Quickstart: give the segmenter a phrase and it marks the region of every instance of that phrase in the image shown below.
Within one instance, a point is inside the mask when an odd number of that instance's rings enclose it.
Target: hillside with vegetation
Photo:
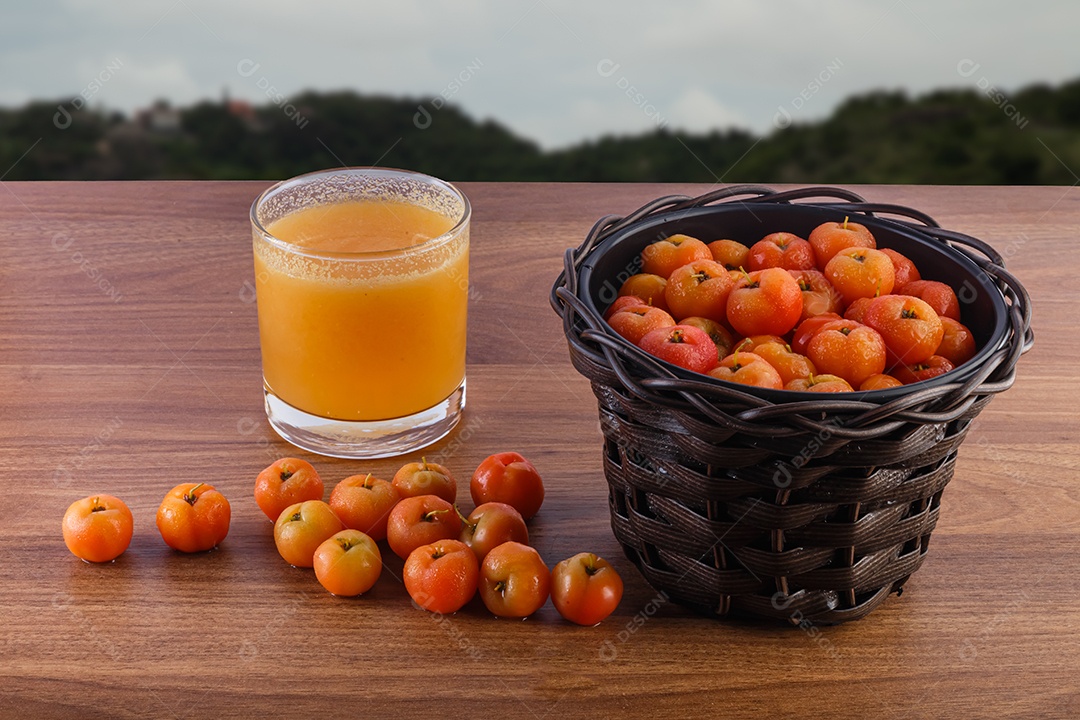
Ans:
[[[0,171],[3,179],[278,179],[325,167],[374,164],[410,168],[454,180],[533,180],[727,182],[991,184],[1076,184],[1080,170],[1080,79],[1057,87],[1037,84],[1006,96],[977,90],[944,90],[914,97],[903,92],[879,91],[852,97],[822,121],[792,124],[762,137],[735,129],[694,135],[665,128],[634,136],[608,137],[549,152],[492,120],[477,121],[457,107],[434,98],[400,98],[343,92],[307,92],[281,103],[255,107],[240,101],[205,102],[178,109],[161,102],[130,117],[98,108],[88,109],[77,99],[35,102],[18,109],[0,109]]]

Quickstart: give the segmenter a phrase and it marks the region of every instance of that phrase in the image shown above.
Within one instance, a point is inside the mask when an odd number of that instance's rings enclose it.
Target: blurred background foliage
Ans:
[[[624,181],[973,184],[1077,184],[1080,170],[1080,79],[1059,86],[1033,85],[1004,98],[969,90],[943,90],[915,97],[899,91],[878,91],[850,98],[822,121],[789,124],[762,137],[738,129],[691,135],[663,127],[640,135],[603,138],[548,152],[492,120],[477,121],[440,98],[401,98],[362,95],[353,92],[305,93],[282,102],[256,106],[226,99],[177,109],[162,101],[130,117],[104,109],[83,107],[80,98],[35,102],[18,109],[0,109],[0,170],[3,180],[120,179],[279,179],[326,167],[376,164],[414,169],[456,181]]]

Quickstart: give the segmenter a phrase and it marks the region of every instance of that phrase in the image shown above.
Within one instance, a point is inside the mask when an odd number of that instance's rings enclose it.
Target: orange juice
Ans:
[[[449,234],[456,220],[425,206],[394,200],[352,200],[303,208],[268,223],[267,233],[289,245],[254,241],[257,297],[264,380],[269,391],[290,405],[309,414],[337,420],[372,421],[402,417],[431,408],[451,395],[462,384],[465,374],[466,320],[468,285],[468,229]]]

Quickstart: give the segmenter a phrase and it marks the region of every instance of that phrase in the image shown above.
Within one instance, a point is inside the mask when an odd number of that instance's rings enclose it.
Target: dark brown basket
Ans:
[[[736,186],[694,198],[675,196],[660,199],[623,218],[609,215],[597,222],[580,248],[567,250],[564,270],[552,290],[552,304],[563,320],[573,366],[590,380],[599,405],[612,525],[615,536],[648,581],[675,601],[712,615],[739,614],[800,622],[835,623],[861,618],[897,591],[922,563],[938,517],[941,492],[953,475],[958,449],[973,419],[994,396],[1012,386],[1018,357],[1031,346],[1029,296],[992,248],[980,240],[942,229],[924,213],[898,206],[867,203],[858,195],[836,188],[809,188],[779,193],[761,186]],[[881,247],[892,247],[914,259],[924,277],[950,283],[964,304],[964,317],[981,347],[974,360],[936,379],[889,390],[831,395],[753,389],[690,373],[649,356],[611,331],[601,315],[625,277],[638,271],[640,250],[648,243],[681,232],[709,241],[723,236],[750,242],[781,229],[804,235],[818,223],[854,216],[873,231]],[[822,197],[826,202],[791,202]]]

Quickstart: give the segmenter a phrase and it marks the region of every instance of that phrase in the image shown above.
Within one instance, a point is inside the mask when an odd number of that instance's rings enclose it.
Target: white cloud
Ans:
[[[697,132],[706,132],[715,128],[747,127],[749,123],[744,118],[721,103],[714,94],[696,86],[682,92],[672,105],[668,116],[669,124],[674,128]]]
[[[122,68],[115,73],[115,78],[103,86],[100,94],[102,100],[107,106],[128,108],[145,106],[155,99],[167,99],[176,104],[190,103],[206,96],[208,89],[192,76],[190,68],[178,59],[156,59],[138,60],[129,58]]]

